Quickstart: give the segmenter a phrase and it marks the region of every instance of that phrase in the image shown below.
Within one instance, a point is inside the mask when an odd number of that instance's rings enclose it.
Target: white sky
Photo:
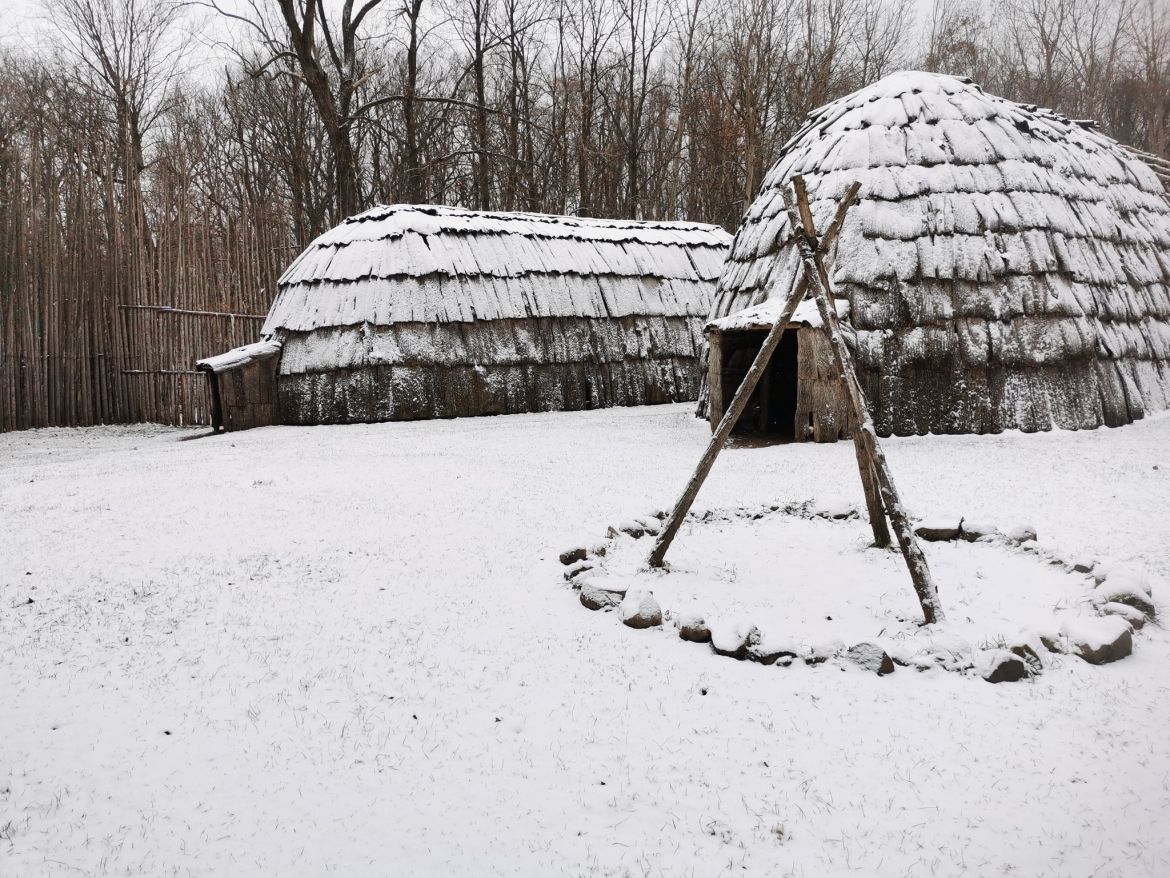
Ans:
[[[27,40],[35,26],[32,20],[38,15],[41,7],[38,0],[3,0],[3,9],[0,13],[0,45],[7,46],[13,46],[20,45]]]
[[[52,52],[54,43],[46,21],[42,0],[0,0],[0,49],[8,48],[35,52]],[[218,20],[214,13],[200,11],[203,21],[191,38],[205,44],[208,51],[198,54],[202,59],[202,67],[211,74],[231,62],[230,54],[214,45],[216,37],[223,38],[227,31],[222,20]],[[920,29],[924,27],[934,0],[914,0],[917,9],[916,24]],[[223,0],[230,9],[234,0]]]
[[[53,30],[49,23],[42,0],[0,0],[0,50],[7,49],[41,55],[51,55],[55,45]],[[216,46],[216,40],[227,39],[228,33],[225,21],[209,10],[198,9],[190,12],[186,23],[192,32],[184,38],[205,47],[199,51],[186,53],[184,64],[198,79],[210,80],[232,61],[232,55],[221,46]],[[229,8],[233,0],[226,0]]]

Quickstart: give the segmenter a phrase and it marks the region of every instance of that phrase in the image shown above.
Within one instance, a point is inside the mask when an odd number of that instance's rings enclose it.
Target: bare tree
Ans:
[[[923,70],[969,76],[980,78],[978,66],[982,60],[986,61],[989,50],[983,39],[989,26],[984,17],[984,6],[975,0],[934,0],[928,29],[926,50],[922,63]]]
[[[258,38],[261,49],[267,56],[263,64],[246,66],[250,75],[259,76],[270,70],[293,77],[302,83],[312,98],[328,138],[333,159],[337,213],[341,218],[356,213],[360,206],[358,159],[354,147],[353,128],[364,110],[356,106],[358,90],[369,74],[362,49],[361,29],[365,19],[385,0],[366,0],[355,7],[355,0],[344,0],[336,21],[331,21],[324,0],[277,0],[280,21],[273,22],[256,0],[247,0],[250,14],[240,14],[226,9],[215,0],[204,1],[223,16],[243,24]],[[413,1],[421,8],[421,0]]]
[[[602,79],[607,73],[607,53],[616,28],[612,10],[603,0],[581,0],[581,3],[568,3],[561,7],[560,20],[568,35],[568,49],[564,57],[566,85],[572,83],[574,93],[572,99],[576,109],[575,130],[577,212],[585,216],[593,215],[597,210],[596,182],[593,173],[599,154],[595,141],[600,87]]]
[[[402,0],[402,5],[398,13],[407,23],[408,32],[405,65],[404,86],[401,103],[404,128],[406,193],[408,202],[418,202],[424,200],[422,194],[422,166],[421,162],[418,112],[419,56],[422,38],[422,15],[424,0]]]
[[[47,9],[68,53],[76,62],[77,81],[97,95],[112,108],[119,154],[125,158],[124,181],[129,186],[135,186],[139,175],[146,166],[144,138],[164,110],[164,97],[175,73],[178,45],[172,38],[179,7],[171,0],[45,0]]]
[[[905,35],[909,31],[913,11],[910,0],[859,0],[856,9],[856,22],[853,40],[858,66],[857,77],[860,82],[867,83],[884,76],[897,66],[907,49]]]
[[[509,156],[509,170],[504,182],[501,200],[503,209],[515,209],[522,200],[526,209],[539,210],[543,200],[539,195],[540,179],[537,169],[536,143],[538,122],[534,116],[533,74],[539,48],[532,34],[546,21],[535,5],[525,0],[502,0],[502,43],[506,50],[507,66],[504,107],[506,126],[504,134],[504,155]]]
[[[664,5],[657,0],[618,0],[619,33],[623,36],[621,70],[623,85],[624,112],[622,116],[622,134],[625,165],[625,186],[623,209],[631,217],[640,216],[642,188],[641,167],[646,106],[652,90],[651,74],[656,59],[672,28],[672,8]]]
[[[494,42],[492,15],[494,10],[492,0],[463,0],[452,17],[469,58],[468,65],[472,74],[473,85],[472,104],[474,206],[487,211],[491,206],[491,152],[489,138],[489,110],[487,96],[487,70],[488,56]]]
[[[1112,84],[1113,98],[1111,105],[1118,116],[1112,126],[1120,136],[1162,156],[1170,155],[1170,4],[1163,0],[1142,0],[1136,8],[1130,24],[1131,41],[1134,51],[1134,62],[1131,70],[1121,74],[1120,81]]]

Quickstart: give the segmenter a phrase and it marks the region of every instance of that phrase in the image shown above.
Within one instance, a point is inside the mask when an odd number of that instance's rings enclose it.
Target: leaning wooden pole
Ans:
[[[829,303],[831,290],[823,279],[826,275],[819,254],[814,250],[815,232],[802,177],[796,177],[793,182],[796,195],[795,203],[787,189],[784,195],[793,229],[803,229],[803,234],[798,232],[796,239],[804,270],[804,278],[817,304],[857,423],[856,434],[860,436],[880,490],[882,499],[906,563],[927,624],[944,621],[945,617],[928,565],[902,505],[886,460],[876,436],[876,432],[834,308]],[[865,461],[860,461],[863,483],[866,476]]]
[[[667,552],[717,457],[747,404],[753,391],[769,364],[772,356],[794,312],[809,290],[807,276],[798,280],[781,313],[770,331],[722,418],[690,480],[666,521],[663,529],[656,540],[648,561],[650,567],[662,567]],[[836,217],[825,237],[828,247],[838,234],[846,212],[860,188],[860,183],[854,183],[839,206]],[[781,280],[775,276],[772,280],[773,286]]]

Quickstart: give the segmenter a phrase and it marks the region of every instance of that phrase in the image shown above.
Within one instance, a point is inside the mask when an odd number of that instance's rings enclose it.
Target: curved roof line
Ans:
[[[285,271],[263,332],[300,331],[364,323],[382,325],[399,320],[434,321],[544,317],[596,317],[673,314],[705,317],[732,238],[719,226],[695,223],[621,220],[558,216],[517,212],[483,212],[437,205],[379,205],[348,219],[316,239]]]

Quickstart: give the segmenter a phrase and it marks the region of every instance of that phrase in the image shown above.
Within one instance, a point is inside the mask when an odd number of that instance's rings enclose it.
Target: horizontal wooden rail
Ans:
[[[123,369],[120,374],[127,375],[197,375],[202,374],[197,370],[171,370],[165,369],[155,370],[133,369]]]
[[[265,320],[268,315],[260,315],[226,312],[184,309],[161,305],[139,304],[120,304],[119,308],[131,310],[150,310],[158,312],[182,315],[216,317],[238,319]]]

